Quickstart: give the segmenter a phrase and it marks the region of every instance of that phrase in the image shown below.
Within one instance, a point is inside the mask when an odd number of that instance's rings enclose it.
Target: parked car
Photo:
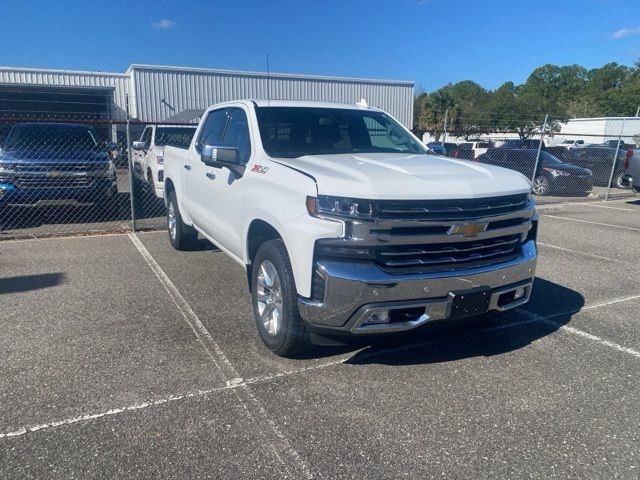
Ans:
[[[451,151],[457,147],[457,144],[453,143],[445,142],[444,145],[440,142],[431,142],[427,144],[428,148],[434,152],[443,155],[448,156]]]
[[[586,196],[593,189],[592,171],[563,162],[546,151],[541,151],[535,178],[533,174],[538,151],[533,149],[516,149],[494,148],[478,158],[479,162],[515,170],[530,178],[534,177],[533,182],[533,189],[534,193],[541,196],[555,194],[574,194]]]
[[[616,148],[620,145],[620,149],[630,150],[634,150],[638,148],[635,144],[631,144],[627,143],[622,140],[608,140],[597,146],[600,146],[607,147],[615,149]]]
[[[452,158],[457,158],[471,160],[475,159],[494,146],[491,141],[472,141],[468,142],[464,142],[457,145],[448,155]]]
[[[585,146],[585,144],[584,140],[565,140],[558,146],[569,148],[569,149],[574,148],[580,148]]]
[[[603,147],[599,146],[589,146],[584,148],[572,149],[562,156],[563,161],[585,168],[587,168],[593,172],[593,180],[595,185],[607,186],[610,179],[614,156],[616,155],[616,148]],[[628,188],[628,185],[623,178],[624,174],[624,163],[626,158],[633,155],[632,150],[618,149],[616,164],[614,169],[612,186],[619,188]]]
[[[630,187],[636,193],[640,193],[640,149],[630,150],[631,155],[627,155],[623,163],[624,173],[622,180],[624,186]]]
[[[199,232],[246,269],[257,329],[265,345],[279,355],[293,355],[311,342],[344,341],[345,337],[411,330],[433,320],[452,319],[511,309],[528,301],[535,272],[537,222],[529,181],[518,173],[489,165],[467,164],[430,154],[423,143],[389,115],[375,108],[308,102],[250,100],[229,102],[208,108],[188,149],[164,148],[165,189],[169,240],[176,249],[188,249]]]
[[[0,209],[7,206],[36,207],[85,204],[89,203],[105,208],[110,208],[117,193],[116,170],[108,155],[98,143],[95,130],[90,126],[78,124],[50,123],[20,123],[13,126],[5,139],[0,151]]]
[[[569,147],[560,145],[561,146],[557,146],[547,147],[545,150],[552,155],[561,160],[564,161],[567,156],[568,158],[570,149]]]
[[[540,145],[540,140],[532,139],[516,139],[512,140],[507,140],[501,145],[497,148],[514,149],[532,149],[537,150]],[[546,150],[546,146],[543,141],[541,148],[541,150]]]
[[[142,133],[139,141],[133,142],[133,171],[135,178],[141,186],[146,186],[159,198],[164,198],[164,176],[163,165],[164,147],[168,145],[180,148],[188,148],[196,128],[195,126],[181,126],[151,125],[146,127]]]

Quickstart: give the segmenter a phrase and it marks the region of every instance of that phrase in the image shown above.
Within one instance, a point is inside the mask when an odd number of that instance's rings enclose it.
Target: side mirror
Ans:
[[[238,149],[234,147],[222,146],[204,145],[202,148],[201,157],[201,161],[206,165],[216,168],[222,168],[224,167],[235,173],[237,177],[241,177],[244,173],[246,166],[239,164],[239,156]]]
[[[132,144],[132,148],[135,150],[144,150],[148,148],[147,145],[147,143],[142,141],[134,141]]]

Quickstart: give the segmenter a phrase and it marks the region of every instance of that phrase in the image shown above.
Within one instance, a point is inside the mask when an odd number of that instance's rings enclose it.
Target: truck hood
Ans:
[[[475,162],[431,155],[380,153],[368,153],[366,154],[343,154],[304,156],[296,158],[274,158],[273,161],[297,170],[313,177],[316,181],[319,194],[371,199],[445,199],[478,198],[530,192],[531,188],[529,180],[520,173],[507,169]]]

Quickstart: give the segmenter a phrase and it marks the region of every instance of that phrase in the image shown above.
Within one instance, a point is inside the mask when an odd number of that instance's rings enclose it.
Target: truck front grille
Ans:
[[[480,199],[421,201],[376,201],[376,218],[372,221],[347,223],[345,239],[324,239],[316,244],[316,258],[343,259],[354,262],[373,262],[386,272],[395,274],[429,272],[448,272],[496,264],[509,261],[521,255],[523,243],[532,227],[534,214],[534,205],[527,194]]]
[[[520,194],[507,196],[477,199],[437,200],[409,200],[405,201],[385,200],[377,202],[380,219],[417,220],[454,220],[472,217],[476,218],[501,215],[525,209],[528,201],[528,194]]]
[[[18,188],[27,189],[45,189],[68,188],[81,188],[90,186],[93,182],[94,178],[85,176],[71,177],[55,177],[53,178],[37,176],[19,176],[11,180]]]
[[[376,263],[387,272],[400,273],[407,271],[448,271],[507,261],[520,253],[521,241],[521,235],[509,235],[479,240],[465,241],[453,243],[437,243],[418,245],[399,245],[384,247],[376,247]]]

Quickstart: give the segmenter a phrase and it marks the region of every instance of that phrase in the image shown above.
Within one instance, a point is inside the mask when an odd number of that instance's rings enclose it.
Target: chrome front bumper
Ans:
[[[331,261],[323,261],[316,264],[316,271],[324,279],[324,297],[322,302],[299,298],[299,308],[301,315],[310,325],[338,333],[383,333],[413,329],[430,321],[446,319],[451,315],[452,297],[451,292],[461,293],[480,287],[491,288],[489,310],[504,311],[526,303],[529,299],[537,261],[537,249],[534,241],[530,240],[522,245],[522,255],[510,261],[494,265],[467,269],[463,271],[399,275],[388,274],[372,263],[350,263]],[[381,324],[364,324],[365,319],[375,310],[418,308],[424,308],[424,314],[414,320]],[[498,300],[501,294],[525,287],[525,296],[510,303],[499,305]]]

